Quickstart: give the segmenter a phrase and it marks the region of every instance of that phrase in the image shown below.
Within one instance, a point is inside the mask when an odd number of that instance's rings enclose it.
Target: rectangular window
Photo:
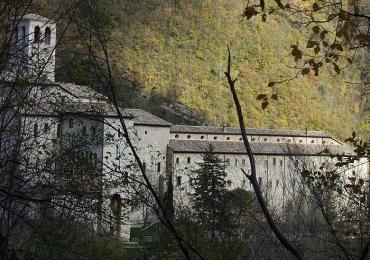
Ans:
[[[187,159],[187,163],[190,163],[191,162],[191,158],[189,156]]]
[[[262,177],[258,177],[258,182],[261,187],[262,184]]]
[[[181,186],[182,178],[181,176],[177,176],[177,186]]]
[[[283,166],[283,160],[280,160],[280,166]]]
[[[161,169],[161,164],[159,161],[157,164],[157,172],[160,173]]]
[[[230,159],[226,159],[225,162],[226,165],[230,165]]]
[[[276,189],[279,185],[279,180],[276,180]]]
[[[179,164],[179,158],[176,158],[176,163]]]
[[[244,158],[242,161],[242,165],[245,165],[246,164],[246,160]]]
[[[276,165],[276,158],[273,158],[273,165]]]
[[[238,166],[238,159],[235,159],[235,166]]]

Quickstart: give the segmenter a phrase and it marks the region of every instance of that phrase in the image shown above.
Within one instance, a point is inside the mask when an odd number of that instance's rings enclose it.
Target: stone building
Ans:
[[[1,107],[4,108],[11,103],[13,108],[1,110],[0,149],[3,158],[22,159],[24,163],[17,166],[28,174],[47,175],[50,171],[58,172],[60,177],[68,173],[81,173],[92,172],[102,178],[95,183],[81,183],[85,190],[99,189],[100,195],[92,200],[100,200],[101,210],[95,216],[94,227],[103,227],[105,218],[105,229],[112,229],[124,238],[129,239],[130,228],[146,226],[158,221],[150,206],[144,203],[132,204],[124,203],[137,196],[138,186],[129,185],[130,180],[140,180],[141,174],[126,140],[121,120],[126,124],[129,137],[132,141],[152,184],[160,195],[164,193],[169,176],[173,181],[175,206],[189,205],[189,194],[192,188],[192,170],[196,168],[210,145],[226,165],[228,188],[251,190],[251,186],[240,170],[250,172],[250,167],[239,128],[204,126],[174,125],[141,109],[121,109],[123,118],[119,117],[116,109],[105,96],[86,86],[81,86],[70,83],[55,82],[54,78],[56,35],[55,22],[31,13],[15,23],[15,40],[17,48],[10,61],[10,71],[2,76],[0,86]],[[351,148],[322,131],[279,130],[269,129],[246,129],[252,150],[256,156],[258,179],[270,205],[281,207],[290,196],[286,192],[297,177],[299,164],[307,161],[318,166],[321,162],[333,160],[327,155],[320,153],[327,148],[333,154],[349,155],[353,152]],[[67,166],[53,157],[56,152],[66,151],[73,164]],[[366,176],[368,172],[368,160],[364,157],[354,166],[359,173]],[[20,86],[14,79],[22,75],[36,82]],[[80,158],[88,162],[90,167],[81,167]],[[45,66],[32,67],[41,60]],[[37,61],[31,60],[36,56],[42,57]]]

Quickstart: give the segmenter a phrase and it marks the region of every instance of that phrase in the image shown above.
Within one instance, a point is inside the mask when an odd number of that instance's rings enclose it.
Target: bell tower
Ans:
[[[27,77],[31,80],[53,82],[55,81],[55,58],[56,36],[56,26],[54,21],[36,14],[28,14],[14,21],[13,27],[14,31],[13,36],[14,34],[15,49],[14,54],[11,56],[10,61],[12,71],[18,75],[22,75]]]

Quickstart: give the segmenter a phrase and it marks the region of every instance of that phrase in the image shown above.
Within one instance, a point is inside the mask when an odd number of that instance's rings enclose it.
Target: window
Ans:
[[[325,144],[327,142],[324,140],[323,139],[322,144]]]
[[[235,166],[239,165],[238,164],[238,159],[235,159]]]
[[[267,138],[264,138],[264,141],[267,142]]]
[[[119,127],[117,131],[118,133],[118,137],[121,137],[122,135],[121,130]],[[94,130],[94,132],[92,131],[95,136],[95,130],[96,132],[95,127],[92,127],[92,130]]]
[[[251,138],[252,141],[256,141],[255,140],[254,136],[253,138]]]
[[[243,141],[243,138],[239,138],[239,141]]]
[[[273,158],[273,165],[276,165],[276,158]]]
[[[161,164],[159,161],[157,164],[157,172],[160,173],[161,169]]]
[[[217,140],[217,136],[213,136],[215,137],[212,139]]]
[[[283,160],[280,160],[280,166],[283,166]]]
[[[45,44],[50,45],[51,41],[51,29],[48,27],[46,27],[45,32]]]
[[[276,180],[276,189],[279,185],[279,180]]]
[[[179,164],[179,158],[176,158],[176,163]]]
[[[74,127],[74,123],[73,119],[69,119],[69,128],[73,128]]]
[[[40,28],[39,26],[35,26],[34,33],[34,42],[40,42],[41,38],[41,33]]]
[[[61,135],[61,125],[59,124],[57,124],[57,137],[60,137]]]
[[[48,123],[45,123],[44,126],[44,132],[47,133],[50,131],[50,128]]]
[[[19,40],[19,38],[18,33],[19,35],[18,28],[17,26],[14,31],[14,40],[17,44]]]
[[[280,142],[280,140],[281,139],[277,138],[277,142]]]
[[[187,159],[187,163],[190,163],[191,162],[191,158],[189,156]]]
[[[262,184],[262,177],[258,177],[258,182],[261,187]]]
[[[242,161],[242,165],[245,165],[246,164],[246,160],[244,158]]]
[[[148,131],[143,132],[145,133],[146,136],[148,133]]]
[[[22,32],[21,36],[22,38],[21,39],[23,43],[26,43],[26,30],[25,26],[22,26],[22,29],[21,34]]]
[[[206,138],[202,135],[201,138],[202,139]]]
[[[230,140],[230,137],[227,137],[226,140]]]
[[[299,143],[302,143],[302,139],[301,140],[300,138]]]
[[[314,140],[311,140],[311,143],[314,143]]]
[[[143,169],[145,173],[146,171],[146,163],[145,162],[141,165],[143,165]]]
[[[181,186],[182,182],[182,176],[177,176],[177,186]]]
[[[226,165],[230,165],[230,159],[226,159],[225,162]]]
[[[291,139],[288,139],[287,141],[288,143],[291,142]]]
[[[179,138],[179,135],[177,134],[176,133],[175,138]]]
[[[190,139],[191,137],[191,135],[187,135],[187,139]]]
[[[35,138],[38,136],[38,125],[36,122],[34,125],[34,133],[33,134]]]

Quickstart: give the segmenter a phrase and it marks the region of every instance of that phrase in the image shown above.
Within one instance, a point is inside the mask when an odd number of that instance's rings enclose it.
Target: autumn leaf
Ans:
[[[297,45],[291,45],[292,50],[291,54],[295,57],[295,61],[297,61],[301,59],[302,59],[303,53],[302,55],[302,51],[299,50]]]
[[[318,11],[319,9],[319,5],[316,3],[314,3],[312,7],[314,11]]]
[[[266,98],[267,95],[265,94],[261,94],[257,95],[257,100],[261,100],[265,98]]]
[[[269,82],[268,85],[268,87],[272,87],[277,83],[275,82]]]
[[[307,43],[307,46],[305,47],[309,48],[313,48],[317,43],[317,42],[309,40]]]
[[[262,102],[261,106],[263,110],[269,105],[269,102],[267,101],[263,101],[265,102]]]
[[[271,95],[271,98],[276,101],[278,100],[278,95],[275,93]]]

